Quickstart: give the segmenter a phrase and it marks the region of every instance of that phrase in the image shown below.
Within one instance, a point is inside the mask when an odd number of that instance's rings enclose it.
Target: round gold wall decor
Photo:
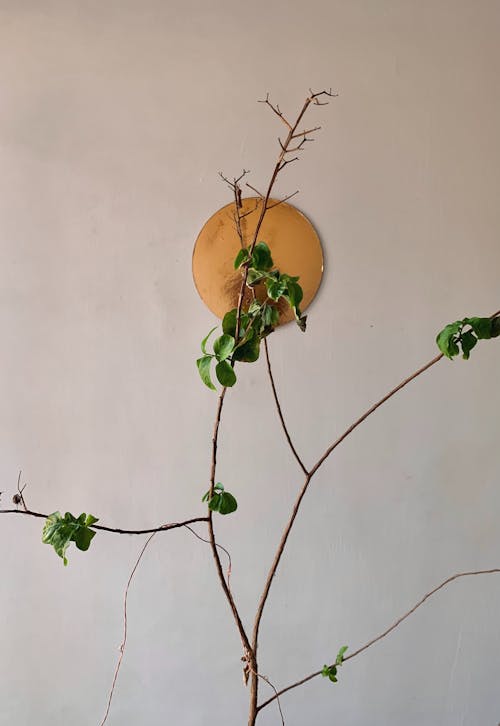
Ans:
[[[231,203],[218,210],[205,224],[199,234],[195,244],[192,263],[193,276],[197,291],[209,309],[220,318],[237,305],[241,282],[241,270],[234,270],[234,260],[241,246],[234,219],[235,205]],[[293,206],[287,203],[280,203],[267,210],[257,241],[264,241],[269,246],[276,268],[292,276],[299,276],[304,295],[300,310],[305,310],[317,293],[323,273],[323,255],[320,240],[310,221]],[[258,198],[244,198],[240,212],[244,246],[251,245],[262,201]],[[280,322],[284,323],[294,319],[290,309],[283,308]],[[244,301],[244,307],[250,303],[251,295],[248,289]],[[274,200],[270,200],[269,205],[275,204]]]

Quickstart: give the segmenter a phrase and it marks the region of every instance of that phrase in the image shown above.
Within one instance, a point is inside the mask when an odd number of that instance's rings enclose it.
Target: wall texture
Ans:
[[[307,336],[290,327],[273,334],[269,344],[284,410],[299,449],[310,463],[364,408],[435,354],[434,335],[450,319],[499,309],[500,72],[500,5],[494,0],[323,0],[249,3],[183,0],[0,0],[0,329],[1,335],[0,478],[4,507],[22,467],[30,506],[41,511],[91,511],[109,525],[141,528],[202,513],[216,396],[200,384],[194,365],[200,339],[215,322],[195,293],[189,270],[194,239],[206,218],[230,199],[216,174],[250,168],[255,185],[263,187],[276,153],[277,119],[255,101],[268,91],[292,115],[310,87],[334,86],[341,94],[330,106],[313,110],[324,131],[280,182],[281,193],[302,189],[296,202],[321,233],[326,257],[324,284],[310,314]],[[384,628],[441,580],[459,570],[500,566],[498,427],[500,345],[484,343],[468,363],[444,361],[377,413],[341,447],[313,484],[279,570],[263,623],[261,670],[280,687],[324,665],[344,643],[354,649]],[[41,521],[2,516],[0,524],[0,723],[16,726],[92,726],[100,723],[121,640],[123,589],[141,540],[99,533],[87,555],[71,551],[67,570],[40,540]],[[453,583],[390,637],[344,667],[338,686],[318,679],[282,698],[287,726],[342,724],[346,726],[491,726],[499,722],[500,577],[482,577]],[[129,641],[109,726],[245,725],[247,692],[241,685],[240,645],[218,585],[208,547],[184,530],[156,536],[139,569],[129,599]],[[219,477],[239,498],[238,514],[217,522],[219,539],[233,554],[233,589],[248,622],[301,478],[281,436],[262,362],[241,370],[239,386],[228,397],[221,435]],[[281,723],[274,705],[262,713],[261,726]]]

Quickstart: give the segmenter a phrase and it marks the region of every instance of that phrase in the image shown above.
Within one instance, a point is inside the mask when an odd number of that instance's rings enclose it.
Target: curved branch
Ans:
[[[136,535],[151,534],[187,526],[194,523],[201,522],[208,522],[208,516],[192,518],[181,522],[163,524],[155,528],[141,529],[129,529],[115,528],[97,524],[93,524],[91,528],[97,530],[120,534]],[[4,509],[0,509],[0,514],[15,514],[46,519],[50,515],[30,510]]]
[[[401,616],[389,627],[380,634],[369,641],[351,654],[343,658],[343,663],[359,655],[373,645],[387,636],[420,607],[432,596],[440,590],[452,582],[460,578],[472,576],[491,574],[500,574],[500,568],[492,568],[492,569],[473,571],[469,571],[458,573],[447,578],[437,586],[427,593],[409,610]],[[307,676],[285,688],[280,690],[273,696],[258,706],[259,711],[286,692],[306,683],[321,674],[323,670],[319,670]]]
[[[268,373],[278,414],[284,433],[292,453],[300,467],[306,476],[309,473],[297,451],[293,443],[286,424],[282,411],[277,392],[272,371],[268,348],[267,339],[264,337],[264,347]]]

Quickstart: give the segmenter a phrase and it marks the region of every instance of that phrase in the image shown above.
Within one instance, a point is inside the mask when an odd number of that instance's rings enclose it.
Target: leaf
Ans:
[[[260,350],[260,337],[253,331],[251,331],[248,340],[244,343],[236,347],[233,356],[233,360],[244,362],[254,362],[259,358]]]
[[[457,321],[447,325],[438,334],[436,338],[436,342],[440,350],[446,357],[451,358],[459,353],[458,343],[457,345],[458,336],[463,326],[463,321]]]
[[[209,509],[223,515],[227,515],[237,510],[237,502],[234,496],[224,490],[216,491],[209,502]]]
[[[228,492],[224,492],[220,494],[221,500],[218,512],[223,515],[226,515],[236,511],[238,505],[236,500],[234,496]]]
[[[321,673],[323,677],[328,677],[332,682],[336,683],[337,681],[337,667],[334,665],[329,666],[325,664],[321,672]]]
[[[219,382],[222,386],[227,387],[232,387],[236,382],[236,375],[230,363],[226,360],[221,360],[216,366],[216,375]]]
[[[491,320],[491,337],[494,338],[500,336],[500,316],[496,317]]]
[[[266,243],[261,241],[256,244],[253,251],[251,265],[254,270],[264,272],[268,271],[274,266],[270,250]]]
[[[348,648],[348,646],[342,646],[339,650],[337,655],[335,664],[336,666],[340,666],[343,662],[344,658],[344,655]]]
[[[237,309],[235,308],[225,314],[222,324],[223,333],[232,336],[234,339],[236,336],[236,331]],[[244,335],[249,324],[249,318],[248,313],[242,312],[240,318],[240,323],[239,338],[241,339]]]
[[[63,560],[64,565],[67,565],[66,551],[71,541],[75,542],[77,547],[81,550],[87,550],[92,540],[96,533],[88,527],[99,520],[92,515],[87,515],[83,513],[76,519],[71,513],[66,512],[63,518],[58,510],[52,514],[47,518],[42,531],[42,542],[48,544],[52,545],[55,551]]]
[[[78,549],[83,551],[87,551],[89,547],[92,540],[96,533],[87,527],[83,526],[78,528],[75,532],[73,538]]]
[[[206,349],[206,344],[208,340],[211,335],[217,328],[217,326],[216,326],[210,330],[206,337],[202,340],[201,344],[201,348],[202,352],[206,355],[208,355]]]
[[[215,355],[218,361],[222,361],[226,359],[230,356],[233,351],[235,345],[235,341],[233,336],[227,334],[223,334],[223,335],[216,339],[213,347]]]
[[[252,287],[260,282],[268,276],[265,272],[258,271],[254,269],[249,269],[247,277],[247,283],[246,281],[247,286]]]
[[[202,380],[206,386],[215,391],[215,387],[211,381],[210,370],[212,356],[206,355],[201,358],[197,359],[196,363],[198,368],[199,373]]]
[[[476,335],[478,339],[489,339],[493,336],[491,335],[492,329],[492,320],[489,318],[472,317],[474,318],[465,318],[463,322],[469,324],[473,330]]]
[[[241,248],[243,249],[240,249],[234,261],[234,268],[235,270],[241,267],[242,263],[246,261],[248,258],[248,250],[245,248]]]
[[[273,300],[278,301],[280,297],[284,295],[284,294],[287,289],[287,280],[282,278],[278,279],[267,278],[266,283],[266,287],[268,296]]]
[[[468,332],[462,333],[460,341],[461,343],[463,354],[463,359],[468,360],[470,356],[470,352],[475,345],[477,344],[478,340],[472,331],[466,331]]]
[[[287,295],[291,308],[297,308],[300,304],[303,298],[303,291],[301,286],[293,278],[289,278],[287,286],[288,296]]]

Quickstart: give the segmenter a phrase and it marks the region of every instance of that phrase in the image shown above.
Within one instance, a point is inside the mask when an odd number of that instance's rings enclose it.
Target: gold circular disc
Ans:
[[[235,221],[235,204],[231,203],[221,208],[206,222],[199,234],[195,244],[192,263],[193,277],[198,293],[209,309],[220,318],[237,305],[241,282],[241,270],[234,270],[234,260],[241,247]],[[323,273],[323,255],[320,240],[310,221],[292,205],[282,202],[267,211],[256,241],[264,241],[269,246],[276,268],[282,272],[299,278],[303,291],[302,311],[306,309],[317,293]],[[240,212],[242,235],[245,247],[252,243],[262,201],[258,198],[244,198]],[[283,307],[279,322],[284,323],[293,319],[293,314],[288,307]],[[244,308],[251,302],[251,294],[247,287],[244,300]],[[261,297],[262,291],[257,290],[257,296]],[[269,200],[271,206],[275,200]]]

